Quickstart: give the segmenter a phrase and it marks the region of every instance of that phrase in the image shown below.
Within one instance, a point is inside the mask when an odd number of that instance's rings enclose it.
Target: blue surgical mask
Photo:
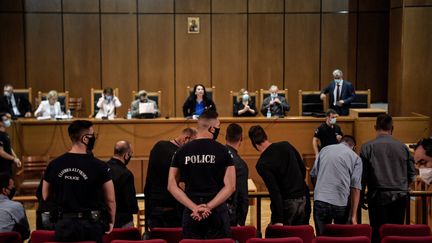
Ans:
[[[249,100],[249,95],[248,94],[244,94],[242,97],[242,100],[245,102]]]
[[[105,96],[105,98],[108,102],[114,99],[113,98],[113,97],[109,95],[107,96]]]
[[[278,94],[276,93],[271,93],[271,98],[275,99],[276,97],[277,99]]]
[[[343,80],[341,79],[334,79],[334,80],[337,84],[341,84]]]
[[[11,120],[8,119],[8,120],[3,121],[4,126],[7,128],[11,126]]]
[[[335,124],[336,124],[337,119],[335,118],[331,118],[330,120],[330,124],[334,125]]]
[[[4,92],[4,96],[9,97],[11,97],[11,92],[5,91]]]

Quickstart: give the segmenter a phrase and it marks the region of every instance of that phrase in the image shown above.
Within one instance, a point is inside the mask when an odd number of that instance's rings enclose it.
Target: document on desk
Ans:
[[[150,113],[153,114],[155,113],[154,106],[154,104],[152,103],[139,103],[139,113],[142,114]]]

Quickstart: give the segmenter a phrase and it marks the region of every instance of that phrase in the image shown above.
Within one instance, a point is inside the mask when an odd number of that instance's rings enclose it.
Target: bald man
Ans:
[[[168,190],[177,200],[185,206],[182,223],[183,229],[183,238],[192,239],[206,239],[229,238],[231,234],[230,229],[230,220],[227,205],[224,203],[235,190],[236,180],[235,169],[232,156],[226,147],[216,141],[220,128],[220,122],[217,117],[219,116],[215,111],[205,110],[200,116],[198,120],[198,129],[197,138],[181,147],[174,155],[168,177]],[[178,185],[181,177],[185,184],[184,192]]]
[[[117,141],[114,147],[114,155],[107,163],[111,170],[112,178],[114,184],[116,203],[116,212],[114,228],[122,228],[133,227],[133,214],[138,213],[138,204],[136,198],[136,191],[134,185],[134,177],[131,171],[126,167],[133,155],[133,146],[127,141]]]

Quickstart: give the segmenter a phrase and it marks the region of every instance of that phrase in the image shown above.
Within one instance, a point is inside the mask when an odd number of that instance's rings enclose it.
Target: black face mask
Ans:
[[[92,136],[86,135],[88,139],[88,143],[87,144],[82,141],[82,143],[86,145],[86,149],[87,153],[91,153],[94,148],[95,143],[96,139],[96,138],[93,134]],[[84,136],[83,137],[84,139]]]
[[[132,157],[132,155],[128,153],[127,156],[128,154],[128,158],[126,158],[126,156],[123,157],[125,165],[126,167],[130,161]]]
[[[214,132],[212,134],[211,129],[212,128],[211,126],[208,130],[213,136],[212,140],[213,138],[213,140],[217,140],[218,134],[219,136],[220,128],[212,127],[214,128]]]
[[[15,196],[16,192],[16,188],[14,187],[8,190],[10,191],[8,197],[10,199],[11,201],[14,196]]]

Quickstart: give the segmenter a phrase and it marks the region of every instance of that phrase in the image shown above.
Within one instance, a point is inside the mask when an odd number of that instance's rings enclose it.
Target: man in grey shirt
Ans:
[[[322,235],[325,225],[333,222],[337,224],[347,224],[349,215],[347,212],[347,207],[350,194],[351,196],[351,220],[352,224],[357,224],[357,210],[359,202],[361,187],[362,167],[362,163],[360,158],[353,150],[356,144],[354,137],[346,135],[341,139],[341,143],[324,147],[320,152],[311,174],[312,179],[316,181],[314,195],[314,218],[316,231],[317,235]]]
[[[23,207],[20,203],[11,200],[15,193],[15,189],[13,181],[8,173],[0,173],[0,232],[10,232],[14,231],[19,232],[23,240],[28,238],[30,234],[30,229],[28,221]]]
[[[391,224],[403,224],[405,213],[406,202],[411,182],[415,180],[415,170],[412,157],[407,146],[392,137],[393,125],[392,117],[386,114],[382,114],[377,117],[375,128],[377,136],[376,138],[364,144],[361,149],[360,154],[363,164],[363,180],[366,184],[367,188],[367,197],[369,212],[369,218],[372,229],[372,242],[379,242],[379,229],[382,224],[390,223]]]

